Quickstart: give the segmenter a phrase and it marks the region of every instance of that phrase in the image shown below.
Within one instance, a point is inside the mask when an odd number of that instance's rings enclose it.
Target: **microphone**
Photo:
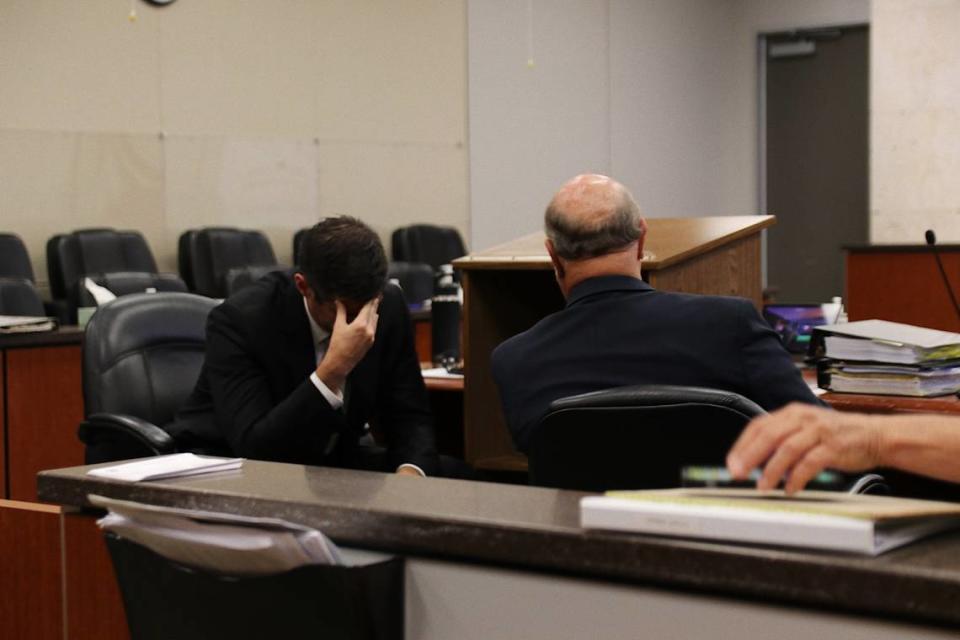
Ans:
[[[932,229],[928,229],[925,233],[926,244],[930,247],[935,258],[945,286],[958,317],[960,319],[960,308],[949,281],[940,256],[936,246],[936,237],[935,233]]]

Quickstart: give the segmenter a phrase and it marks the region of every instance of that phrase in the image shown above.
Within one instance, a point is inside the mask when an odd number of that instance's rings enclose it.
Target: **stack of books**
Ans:
[[[687,488],[661,490],[608,492],[603,496],[584,497],[580,502],[581,526],[585,528],[630,532],[747,544],[798,547],[862,554],[874,556],[938,532],[960,527],[960,504],[834,492],[803,491],[790,498],[781,491],[761,492],[749,489],[728,489]]]
[[[952,394],[960,392],[960,334],[880,320],[863,321],[815,327],[811,345],[814,355],[818,357],[818,384],[822,388],[838,392],[925,397]]]

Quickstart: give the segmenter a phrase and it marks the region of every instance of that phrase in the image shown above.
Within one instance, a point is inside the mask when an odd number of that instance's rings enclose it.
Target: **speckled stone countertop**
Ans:
[[[582,530],[579,526],[578,502],[583,493],[489,483],[417,478],[375,473],[252,461],[246,461],[241,471],[191,478],[132,484],[87,477],[85,467],[46,471],[38,476],[40,500],[75,507],[86,506],[89,493],[153,504],[252,515],[279,517],[319,528],[340,544],[427,557],[518,568],[678,590],[960,627],[960,532],[937,536],[875,558],[734,545]]]

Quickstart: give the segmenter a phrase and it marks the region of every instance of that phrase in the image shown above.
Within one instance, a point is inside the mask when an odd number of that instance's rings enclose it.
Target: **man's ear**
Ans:
[[[557,254],[551,240],[546,238],[545,243],[545,247],[550,257],[557,279],[562,280],[565,275],[565,269],[561,258]]]
[[[647,230],[647,224],[644,218],[640,218],[639,221],[640,230],[641,232],[638,241],[637,257],[638,261],[642,261],[643,257],[643,252]]]
[[[295,285],[299,293],[306,298],[311,291],[312,291],[310,286],[305,277],[302,273],[296,272],[298,273],[294,273],[293,277]]]

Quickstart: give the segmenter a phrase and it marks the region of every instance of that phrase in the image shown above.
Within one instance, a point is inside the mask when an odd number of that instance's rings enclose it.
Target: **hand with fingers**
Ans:
[[[775,488],[782,479],[786,478],[785,490],[789,495],[798,491],[826,467],[846,471],[859,471],[879,466],[881,433],[877,424],[861,414],[850,414],[799,403],[795,403],[773,413],[755,419],[745,428],[727,456],[727,466],[734,479],[745,479],[754,468],[764,464],[763,473],[757,483],[757,488],[763,490]]]
[[[377,297],[365,303],[353,320],[349,322],[347,310],[342,301],[336,300],[336,316],[326,353],[316,369],[317,376],[332,390],[338,393],[343,390],[347,377],[373,345],[379,317],[378,309],[381,298]]]

